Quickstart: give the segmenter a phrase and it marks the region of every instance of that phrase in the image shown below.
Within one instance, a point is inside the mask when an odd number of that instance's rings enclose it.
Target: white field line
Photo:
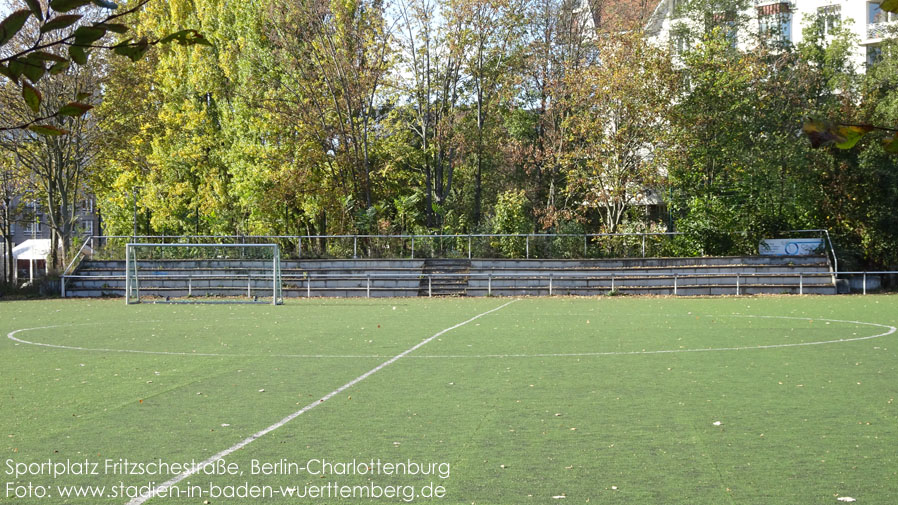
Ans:
[[[427,344],[433,340],[452,330],[458,328],[518,301],[515,299],[436,333],[420,342],[343,385],[314,402],[309,404],[268,427],[252,435],[232,446],[223,450],[194,466],[189,470],[176,476],[154,488],[147,494],[139,496],[129,501],[126,505],[140,505],[151,499],[161,492],[165,492],[172,486],[189,477],[207,465],[224,458],[230,454],[245,447],[254,441],[280,428],[294,419],[355,385]]]
[[[869,336],[821,341],[718,348],[708,348],[630,351],[584,352],[579,353],[493,354],[425,355],[405,356],[417,359],[440,359],[531,358],[576,357],[659,354],[756,350],[821,345],[877,339],[895,333],[898,328],[888,325],[868,322],[830,319],[784,316],[744,315],[710,315],[706,317],[724,317],[778,319],[830,322],[871,326],[884,328],[889,331]],[[21,332],[98,324],[96,323],[84,323],[75,325],[57,325],[19,329],[8,333],[7,337],[11,340],[23,344],[50,348],[91,352],[126,353],[177,356],[224,357],[255,358],[259,357],[278,358],[325,359],[380,359],[388,357],[384,355],[339,355],[317,354],[245,354],[178,352],[96,348],[91,348],[43,343],[25,340],[15,336]]]
[[[591,352],[577,353],[508,354],[466,355],[417,355],[416,358],[524,358],[547,357],[579,357],[629,355],[662,354],[708,352],[737,351],[771,349],[821,345],[869,340],[878,338],[893,334],[898,330],[895,326],[875,323],[857,321],[786,316],[738,315],[706,317],[729,317],[804,320],[852,324],[873,326],[887,329],[889,331],[869,336],[809,342],[716,348],[672,349],[668,350]]]

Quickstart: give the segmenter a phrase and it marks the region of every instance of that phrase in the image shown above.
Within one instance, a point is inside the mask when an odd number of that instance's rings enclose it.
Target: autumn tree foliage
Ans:
[[[843,251],[863,265],[895,265],[894,214],[887,203],[895,195],[891,93],[893,51],[884,50],[881,62],[864,75],[841,66],[840,51],[852,44],[840,37],[807,35],[803,46],[772,46],[746,36],[735,45],[734,32],[748,33],[750,17],[734,15],[751,3],[744,0],[684,0],[678,3],[686,32],[674,55],[668,45],[651,42],[643,30],[655,11],[655,2],[628,0],[320,0],[249,2],[213,0],[130,0],[113,9],[107,2],[55,0],[47,3],[21,1],[4,22],[2,64],[11,114],[3,115],[8,140],[27,139],[35,147],[46,136],[64,138],[79,120],[99,135],[70,135],[76,144],[90,147],[81,181],[98,196],[108,233],[175,234],[260,234],[293,235],[526,232],[683,231],[671,254],[753,252],[758,238],[794,228],[832,228]],[[95,62],[100,66],[90,95],[79,96],[74,87],[51,100],[50,83]],[[514,241],[493,246],[516,255]]]

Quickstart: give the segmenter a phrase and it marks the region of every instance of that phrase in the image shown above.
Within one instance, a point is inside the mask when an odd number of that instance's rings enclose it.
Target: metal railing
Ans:
[[[117,251],[130,242],[191,243],[253,243],[275,241],[281,245],[285,253],[297,258],[322,257],[413,258],[439,257],[460,258],[481,258],[510,257],[533,258],[562,257],[572,258],[603,257],[618,255],[647,257],[663,251],[663,242],[682,234],[677,232],[647,232],[641,233],[545,234],[460,234],[450,235],[428,234],[406,234],[390,235],[368,234],[312,235],[139,235],[91,236],[84,245],[89,243],[91,252],[107,249]]]
[[[380,235],[374,234],[310,235],[195,235],[191,236],[155,235],[134,236],[126,235],[88,237],[75,257],[83,256],[87,252],[91,258],[96,256],[113,258],[122,255],[127,242],[190,243],[227,243],[231,244],[273,242],[280,244],[284,257],[303,258],[468,258],[577,259],[581,258],[678,256],[682,248],[676,241],[686,235],[680,232],[642,232],[638,233],[621,233],[553,234],[541,233],[519,234],[457,234],[453,235],[423,234]],[[825,242],[835,270],[839,269],[835,252],[827,230],[790,230],[783,234],[818,234]],[[757,245],[743,240],[743,254],[757,254]],[[734,235],[747,236],[747,232],[734,232]],[[67,268],[66,275],[72,271]]]
[[[332,290],[355,291],[364,289],[368,298],[373,288],[394,291],[421,291],[426,282],[428,296],[433,296],[433,279],[476,279],[481,285],[467,284],[464,289],[484,290],[482,283],[486,281],[487,296],[492,295],[494,289],[554,294],[559,290],[587,290],[606,294],[629,288],[668,289],[676,296],[680,290],[697,287],[711,287],[732,289],[732,295],[743,295],[747,287],[759,287],[749,281],[760,279],[793,279],[792,283],[759,285],[768,288],[795,288],[797,281],[798,294],[804,294],[808,287],[835,286],[835,282],[807,283],[811,279],[835,275],[847,279],[859,276],[862,280],[860,291],[865,295],[881,286],[881,278],[871,283],[870,276],[898,276],[898,271],[855,271],[837,272],[803,271],[783,273],[769,272],[682,273],[654,273],[621,271],[614,273],[528,273],[512,272],[500,273],[490,272],[444,273],[396,272],[392,273],[370,272],[354,274],[305,272],[301,274],[283,275],[281,290],[304,291],[307,298],[312,296],[312,291]],[[217,289],[238,290],[239,286],[194,286],[194,282],[207,280],[246,279],[247,298],[252,298],[254,291],[271,291],[272,287],[264,285],[270,282],[271,276],[262,273],[252,274],[189,274],[155,275],[142,273],[138,276],[140,280],[187,281],[188,296],[193,296],[194,289],[211,290]],[[124,280],[125,274],[104,276],[86,275],[68,275],[68,279]],[[328,280],[361,281],[355,285],[330,287],[324,285]],[[529,281],[527,285],[493,287],[493,281]],[[699,285],[687,282],[695,279],[708,280],[733,279],[729,282],[711,283]],[[384,286],[381,282],[391,280],[414,282],[417,284]],[[669,282],[652,285],[636,284],[632,282],[649,279]],[[558,287],[557,282],[580,281],[586,284]],[[110,293],[118,288],[105,287]]]
[[[370,298],[372,290],[380,289],[395,292],[422,291],[426,284],[428,296],[433,296],[434,280],[456,279],[475,280],[480,283],[472,285],[468,281],[462,290],[486,290],[488,296],[492,295],[494,290],[546,293],[551,296],[565,290],[591,291],[599,294],[616,292],[622,289],[646,289],[669,290],[676,296],[681,289],[698,288],[732,289],[732,295],[744,295],[747,288],[764,287],[770,289],[781,288],[785,289],[798,288],[798,294],[804,294],[809,287],[834,287],[831,283],[807,282],[813,278],[830,277],[830,272],[803,271],[786,273],[742,272],[716,273],[662,273],[626,272],[595,274],[585,273],[499,273],[491,272],[427,274],[421,273],[368,273],[350,274],[305,272],[301,275],[284,276],[281,290],[305,292],[305,297],[312,297],[312,291],[365,291],[365,296]],[[238,285],[211,284],[198,286],[195,282],[245,279],[246,297],[252,298],[253,293],[271,292],[271,276],[259,273],[226,275],[198,274],[158,275],[140,274],[139,279],[144,283],[155,280],[174,281],[186,281],[187,296],[194,297],[194,290],[208,291],[221,290],[237,292],[243,288]],[[898,275],[898,271],[881,271],[877,272],[845,272],[839,273],[864,275],[863,294],[867,294],[867,275],[884,274]],[[69,279],[122,280],[124,275],[102,276],[76,275]],[[526,281],[526,284],[493,286],[496,281]],[[327,286],[327,281],[360,281],[350,285]],[[751,283],[758,280],[777,279],[793,281],[790,283]],[[409,284],[384,286],[383,281],[404,281]],[[144,285],[143,291],[164,290],[162,287]],[[654,284],[640,283],[648,279],[654,280]],[[709,281],[703,284],[695,284],[695,280]],[[186,289],[183,285],[166,289]],[[583,284],[565,284],[566,280]],[[110,292],[119,288],[105,287]]]

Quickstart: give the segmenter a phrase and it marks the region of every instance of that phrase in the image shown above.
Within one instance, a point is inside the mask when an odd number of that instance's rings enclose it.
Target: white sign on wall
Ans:
[[[765,239],[760,241],[759,248],[760,255],[789,256],[814,255],[819,254],[824,248],[823,239],[817,239],[809,238],[807,239]]]

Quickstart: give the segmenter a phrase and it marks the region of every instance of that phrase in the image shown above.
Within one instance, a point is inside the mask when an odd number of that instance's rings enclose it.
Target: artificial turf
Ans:
[[[846,297],[636,298],[525,298],[443,334],[323,403],[320,398],[435,334],[512,300],[495,298],[291,300],[285,305],[126,305],[120,300],[55,300],[0,303],[0,332],[20,340],[62,347],[39,346],[3,338],[0,347],[0,502],[57,504],[126,503],[129,499],[111,495],[172,478],[170,473],[106,468],[107,461],[187,463],[206,459],[310,404],[321,404],[224,458],[236,475],[195,474],[175,485],[181,496],[159,496],[146,503],[399,503],[408,501],[453,504],[600,503],[657,504],[758,504],[835,503],[848,496],[862,503],[895,503],[898,495],[898,333],[854,341],[888,332],[898,324],[898,296]],[[48,464],[96,462],[98,475],[79,475],[68,467],[59,476],[43,473]],[[62,486],[105,487],[102,497],[62,498]],[[196,493],[271,493],[263,497],[233,498]],[[370,460],[381,461],[380,473],[357,475]],[[252,474],[253,461],[271,464],[269,475]],[[321,493],[323,497],[283,497],[286,487],[300,494]],[[399,493],[394,497],[368,498],[360,488],[375,493]],[[21,476],[10,475],[21,464],[35,463]],[[36,498],[34,486],[46,486],[47,498]],[[412,467],[392,472],[385,469],[391,462]],[[439,486],[441,498],[422,497]],[[322,461],[339,464],[320,473]]]

